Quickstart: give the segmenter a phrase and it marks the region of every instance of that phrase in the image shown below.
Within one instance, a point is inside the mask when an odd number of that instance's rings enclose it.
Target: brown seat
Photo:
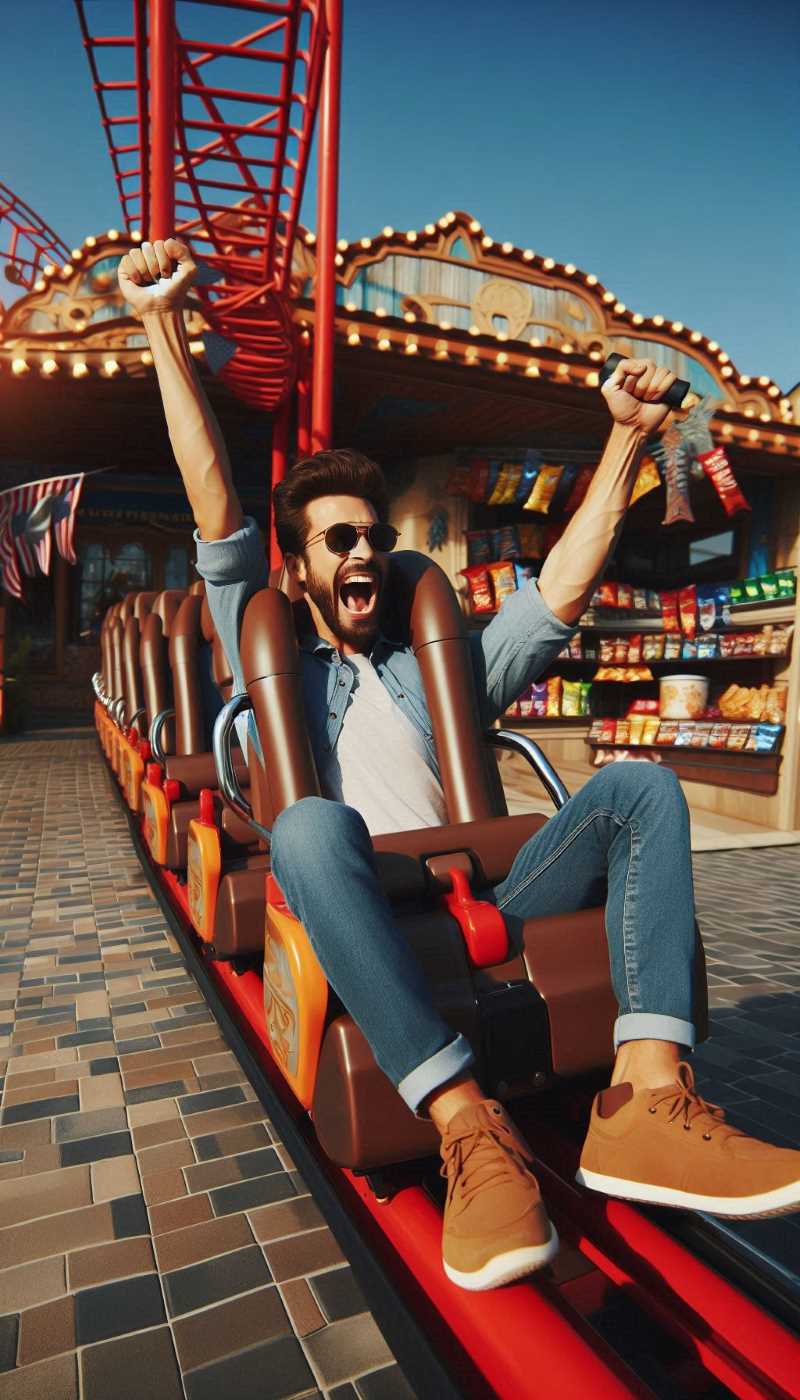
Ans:
[[[185,590],[172,589],[160,592],[155,598],[141,627],[139,658],[146,723],[144,733],[148,734],[155,716],[172,706],[172,680],[168,654],[169,640],[175,618],[186,595]],[[174,724],[170,718],[162,730],[162,741],[165,752],[172,752],[175,743]]]
[[[429,558],[408,552],[391,556],[389,594],[396,604],[396,616],[384,626],[390,636],[406,635],[414,650],[425,685],[450,825],[373,838],[377,864],[400,924],[428,974],[433,997],[452,1026],[470,1036],[487,1089],[509,1096],[530,1092],[563,1077],[611,1065],[613,1024],[618,1012],[612,988],[602,907],[524,923],[519,948],[498,966],[476,969],[468,959],[459,926],[437,900],[450,864],[469,870],[475,891],[504,879],[522,842],[546,820],[538,814],[508,817],[494,755],[482,737],[468,638],[458,601],[446,576]],[[266,588],[248,603],[243,622],[241,648],[245,682],[255,717],[265,762],[252,772],[253,803],[258,798],[262,823],[270,828],[281,809],[320,790],[303,712],[301,670],[291,608],[283,595]],[[434,1128],[415,1119],[377,1065],[361,1032],[345,1012],[330,1012],[323,1042],[312,1108],[317,1133],[328,1156],[342,1165],[364,1169],[431,1152],[438,1141]],[[705,1033],[706,995],[702,949],[698,937],[696,1021],[699,1038]],[[428,904],[426,912],[407,913],[412,904]]]

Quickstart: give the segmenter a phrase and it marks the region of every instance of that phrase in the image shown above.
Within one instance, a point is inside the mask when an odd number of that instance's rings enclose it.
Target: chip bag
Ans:
[[[679,611],[681,628],[685,637],[693,640],[697,633],[697,598],[695,585],[691,584],[681,589],[678,594]]]
[[[579,681],[563,680],[561,714],[566,717],[579,717],[581,713],[581,687]]]
[[[561,712],[562,678],[558,676],[548,678],[547,683],[547,718],[558,718]]]
[[[634,485],[630,505],[634,504],[639,498],[661,484],[661,480],[656,463],[652,457],[646,455],[641,461]]]
[[[489,532],[484,530],[477,530],[473,531],[466,531],[468,566],[490,562],[493,557],[491,537]]]
[[[524,504],[524,509],[545,514],[549,512],[550,506],[563,470],[561,465],[546,465],[541,467],[529,497]]]
[[[745,499],[732,471],[725,453],[719,446],[708,452],[700,453],[697,458],[708,478],[712,483],[729,518],[742,511],[750,511],[751,507]]]
[[[501,561],[488,564],[487,571],[493,584],[496,607],[499,609],[506,598],[516,591],[516,577],[513,564],[509,561]]]
[[[467,579],[472,614],[490,613],[495,611],[495,606],[489,572],[485,565],[473,565],[458,572]]]

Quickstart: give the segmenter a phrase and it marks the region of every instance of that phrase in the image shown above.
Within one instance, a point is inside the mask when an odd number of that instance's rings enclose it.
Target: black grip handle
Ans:
[[[672,408],[680,408],[691,387],[688,381],[677,379],[666,393],[652,402],[666,403]],[[626,357],[615,351],[608,358],[599,372],[599,379],[601,387],[611,376],[620,362]]]

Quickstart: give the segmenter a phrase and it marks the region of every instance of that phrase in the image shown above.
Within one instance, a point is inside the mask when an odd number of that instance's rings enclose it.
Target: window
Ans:
[[[690,567],[709,563],[714,560],[719,559],[728,560],[734,551],[734,533],[732,530],[702,538],[689,544],[689,561]]]

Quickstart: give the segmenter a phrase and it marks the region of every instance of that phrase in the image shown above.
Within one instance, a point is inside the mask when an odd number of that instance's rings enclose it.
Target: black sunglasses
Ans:
[[[366,535],[371,548],[377,552],[389,552],[394,549],[400,534],[392,525],[377,522],[366,525],[358,525],[345,522],[338,522],[305,541],[304,548],[324,538],[327,549],[335,555],[343,556],[349,554],[356,546],[358,540],[362,535]]]

